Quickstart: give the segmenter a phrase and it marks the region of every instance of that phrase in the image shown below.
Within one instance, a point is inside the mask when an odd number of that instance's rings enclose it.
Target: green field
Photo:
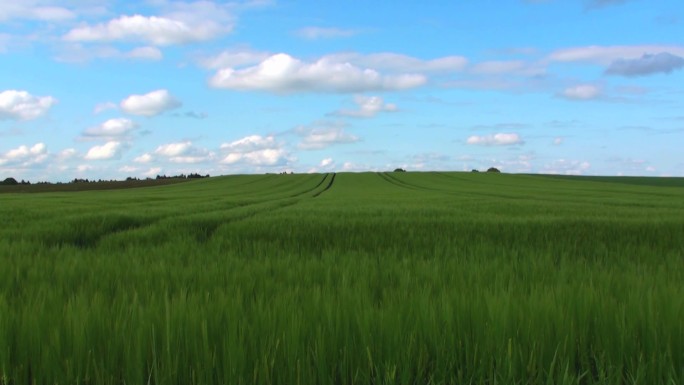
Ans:
[[[233,176],[212,178],[171,185],[123,190],[0,195],[0,384],[684,384],[684,188],[681,179],[625,181],[519,175],[436,172]]]

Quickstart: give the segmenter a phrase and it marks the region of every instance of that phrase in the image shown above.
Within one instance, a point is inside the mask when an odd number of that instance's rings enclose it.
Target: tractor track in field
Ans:
[[[200,243],[206,243],[213,237],[215,232],[223,225],[236,222],[243,221],[267,212],[272,212],[296,205],[301,202],[303,196],[312,192],[319,188],[331,174],[327,172],[320,181],[312,188],[285,198],[280,198],[237,206],[230,209],[241,208],[247,208],[252,206],[265,205],[269,207],[259,208],[249,212],[232,216],[228,218],[224,217],[217,220],[202,220],[198,221],[195,232],[195,238]],[[331,187],[337,174],[333,173],[329,183],[325,189],[311,196],[316,197]]]
[[[245,220],[259,215],[265,212],[272,212],[296,205],[302,201],[302,199],[294,199],[294,200],[286,202],[275,207],[271,207],[250,212],[243,215],[238,215],[227,220],[216,221],[212,226],[208,228],[206,234],[200,233],[200,237],[196,240],[200,242],[206,242],[213,237],[213,235],[221,225]],[[316,186],[311,189],[305,191],[291,196],[287,199],[299,198],[317,189],[327,180],[331,173],[326,173]],[[312,198],[317,197],[324,192],[330,189],[333,185],[336,173],[333,173],[327,186],[322,190],[313,195]],[[253,206],[260,204],[274,203],[284,199],[276,199],[269,201],[246,205],[241,207]]]
[[[326,173],[316,186],[310,189],[300,193],[295,194],[289,197],[298,197],[306,194],[316,190],[317,189],[323,184],[330,174]],[[322,192],[318,193],[313,195],[313,197],[315,197]],[[333,173],[333,177],[334,179],[334,175]]]
[[[59,246],[69,245],[81,249],[91,249],[97,247],[101,240],[107,237],[130,231],[135,231],[161,224],[167,221],[179,221],[181,227],[187,228],[187,232],[191,234],[199,244],[208,242],[222,225],[245,220],[264,213],[277,211],[300,203],[303,197],[321,187],[331,175],[327,172],[314,187],[290,196],[263,201],[236,205],[224,211],[224,215],[220,218],[212,219],[201,218],[202,214],[215,212],[215,210],[204,210],[180,216],[181,217],[171,215],[158,218],[142,223],[117,225],[104,231],[94,233],[86,237],[81,236],[74,239],[56,240],[49,243]],[[333,173],[327,187],[310,197],[316,197],[331,188],[336,174]],[[242,210],[246,213],[235,213],[234,210]]]
[[[321,191],[313,195],[314,199],[315,198],[319,196],[323,193],[329,190],[332,186],[334,182],[336,175],[336,173],[333,173],[331,178],[327,186]],[[327,177],[327,174],[326,175]]]
[[[425,188],[418,186],[413,185],[406,183],[388,175],[388,173],[378,173],[376,174],[389,183],[402,188],[414,190],[420,190],[425,189]]]

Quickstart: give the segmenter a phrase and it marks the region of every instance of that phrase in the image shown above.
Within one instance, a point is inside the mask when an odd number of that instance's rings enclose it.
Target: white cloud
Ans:
[[[162,170],[162,168],[160,167],[154,167],[147,170],[147,171],[143,173],[143,176],[149,177],[153,177],[160,174]]]
[[[148,153],[146,153],[136,158],[135,157],[134,162],[139,163],[148,163],[152,161],[153,159],[152,155]]]
[[[336,114],[344,116],[367,118],[374,116],[381,112],[392,112],[397,111],[396,105],[384,101],[382,97],[376,96],[365,96],[359,95],[354,98],[355,105],[357,103],[358,108],[354,110],[339,110]]]
[[[235,164],[241,162],[257,166],[271,166],[282,165],[287,159],[287,153],[284,149],[278,148],[257,150],[245,153],[230,153],[225,156],[221,162],[225,164]]]
[[[323,58],[334,63],[351,63],[358,66],[366,67],[394,72],[442,73],[459,72],[465,69],[469,61],[464,56],[449,56],[426,60],[405,55],[394,53],[384,52],[364,55],[356,53],[350,53],[330,55]]]
[[[77,153],[77,151],[76,150],[72,148],[68,148],[61,151],[58,155],[58,159],[63,160],[67,160],[75,157]]]
[[[107,22],[94,25],[84,25],[70,30],[63,38],[68,41],[87,42],[137,41],[159,46],[182,44],[211,40],[216,37],[231,31],[233,26],[232,19],[225,6],[206,1],[191,3],[172,3],[173,11],[163,16],[123,15]]]
[[[241,90],[255,90],[281,92],[357,92],[387,90],[399,90],[413,88],[423,85],[427,80],[424,75],[414,74],[384,75],[373,69],[358,67],[348,62],[337,62],[324,58],[308,63],[282,53],[268,57],[257,65],[243,69],[225,68],[218,71],[210,80],[210,85],[214,87]]]
[[[24,158],[31,155],[41,155],[47,153],[47,146],[43,143],[38,143],[33,146],[29,148],[27,146],[23,145],[15,149],[8,151],[5,156],[8,159],[19,159]]]
[[[251,135],[232,142],[221,144],[221,150],[225,153],[220,163],[227,164],[231,164],[244,163],[256,166],[274,166],[286,164],[290,159],[289,153],[283,148],[281,144],[276,142],[275,138],[271,136]]]
[[[583,84],[566,88],[559,96],[572,100],[588,100],[595,99],[601,96],[601,89],[594,85],[587,84]]]
[[[560,145],[564,142],[564,138],[560,137],[556,137],[555,139],[554,137],[553,144],[556,145]]]
[[[26,167],[44,162],[48,157],[47,146],[43,143],[37,143],[30,147],[22,145],[17,148],[9,150],[4,154],[0,155],[0,165],[19,165],[23,167]]]
[[[334,162],[332,158],[324,158],[320,163],[320,167],[324,167],[323,168],[334,165]]]
[[[39,97],[31,95],[27,91],[7,90],[0,93],[0,120],[10,119],[11,120],[30,120],[35,119],[45,114],[51,107],[57,103],[57,99],[50,96]]]
[[[468,137],[467,144],[472,145],[482,145],[487,146],[500,145],[504,146],[509,145],[513,145],[522,144],[523,142],[518,133],[498,133],[493,135],[479,136],[475,135]]]
[[[158,115],[166,111],[172,110],[181,107],[182,103],[170,94],[169,90],[161,89],[142,95],[131,95],[122,101],[121,100],[120,106],[123,111],[132,115],[149,116],[147,117]]]
[[[118,107],[115,103],[111,102],[103,102],[105,103],[100,103],[96,105],[93,111],[94,114],[99,114],[108,110],[111,110],[119,108]]]
[[[648,45],[636,45],[634,46],[590,46],[569,48],[555,51],[550,54],[547,58],[548,61],[563,62],[587,62],[607,66],[616,60],[624,59],[628,60],[639,59],[645,55],[666,52],[680,57],[684,56],[684,46],[670,46]]]
[[[175,163],[199,163],[211,160],[213,158],[214,154],[205,149],[194,146],[191,141],[186,141],[184,142],[179,142],[166,144],[158,146],[154,153],[165,158],[169,161]],[[147,158],[146,154],[135,159],[141,163],[151,160],[151,156]]]
[[[276,147],[277,145],[274,137],[272,136],[251,135],[232,142],[224,143],[219,147],[223,150],[231,152],[241,152],[239,153],[250,152],[256,150]]]
[[[305,27],[296,31],[296,35],[306,39],[313,40],[320,39],[333,38],[337,38],[350,37],[356,35],[358,31],[351,29],[332,28],[318,27]]]
[[[294,131],[303,138],[298,145],[298,148],[304,150],[317,150],[338,144],[353,143],[359,141],[359,138],[349,133],[345,132],[343,124],[336,122],[318,122],[309,127],[301,126]]]
[[[252,165],[267,166],[273,166],[281,164],[285,159],[286,161],[287,153],[284,149],[264,149],[243,154],[243,158],[247,163]]]
[[[167,157],[174,157],[182,155],[192,148],[192,142],[188,141],[183,142],[171,143],[158,146],[156,150],[155,149],[155,154]]]
[[[83,135],[90,137],[107,137],[112,138],[125,136],[138,127],[136,123],[129,119],[123,118],[118,118],[116,119],[110,119],[97,126],[85,130]]]
[[[119,156],[123,148],[122,143],[115,141],[109,141],[103,145],[91,147],[85,156],[85,159],[92,160],[106,160],[115,158]]]

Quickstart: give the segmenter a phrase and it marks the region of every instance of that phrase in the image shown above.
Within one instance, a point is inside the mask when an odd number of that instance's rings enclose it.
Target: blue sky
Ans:
[[[337,2],[268,0],[212,1],[0,0],[0,177],[64,182],[75,178],[116,179],[196,172],[214,175],[292,171],[297,172],[362,171],[395,169],[467,171],[495,166],[505,172],[598,175],[684,176],[684,4],[679,0],[612,0],[354,1]]]

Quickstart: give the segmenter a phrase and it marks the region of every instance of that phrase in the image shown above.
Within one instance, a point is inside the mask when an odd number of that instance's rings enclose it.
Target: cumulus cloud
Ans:
[[[296,31],[296,35],[297,35],[305,39],[314,40],[318,39],[335,38],[339,38],[350,37],[356,35],[358,31],[351,29],[331,28],[319,27],[315,27],[305,27],[300,29]]]
[[[167,4],[167,11],[163,16],[123,15],[104,23],[93,25],[83,25],[73,29],[64,35],[64,40],[78,42],[104,42],[123,41],[142,42],[158,46],[164,46],[205,41],[209,40],[231,31],[233,27],[233,19],[228,9],[229,5],[205,1],[199,1],[192,3],[185,3],[179,2]]]
[[[132,95],[121,101],[120,106],[123,111],[131,115],[148,116],[155,116],[167,111],[181,107],[182,103],[173,96],[171,94],[168,90],[161,89],[142,95]]]
[[[320,150],[338,144],[353,143],[359,141],[358,137],[348,133],[344,129],[344,124],[337,122],[318,122],[311,126],[302,126],[295,129],[295,133],[303,137],[297,148],[304,150]]]
[[[334,165],[334,162],[332,158],[324,158],[320,163],[320,167],[326,168],[327,167]]]
[[[138,127],[136,123],[129,119],[123,118],[118,118],[116,119],[110,119],[97,126],[89,128],[84,131],[84,136],[89,137],[106,137],[113,138],[126,136],[128,134]]]
[[[662,52],[654,55],[650,54],[646,54],[639,58],[635,59],[619,59],[612,62],[605,72],[610,75],[617,75],[631,77],[643,76],[660,73],[670,73],[684,67],[684,58],[666,52]]]
[[[230,153],[223,159],[222,163],[227,164],[233,164],[241,161],[251,165],[262,166],[270,166],[283,165],[287,160],[288,154],[284,149],[280,148],[278,149],[264,149],[241,154],[239,153]]]
[[[290,159],[289,153],[277,142],[273,136],[250,135],[235,141],[222,144],[220,148],[224,154],[221,163],[230,165],[240,163],[244,163],[257,166],[274,166],[286,164]]]
[[[257,65],[243,69],[225,68],[218,71],[210,80],[210,85],[217,88],[282,92],[358,92],[388,90],[399,90],[413,88],[424,85],[427,79],[424,75],[414,74],[384,75],[373,69],[359,67],[347,62],[337,62],[324,58],[314,62],[308,63],[282,53],[268,57]]]
[[[187,152],[192,146],[192,142],[187,141],[185,142],[171,143],[158,146],[155,152],[156,154],[168,157],[172,157],[181,155]]]
[[[154,153],[154,154],[162,157],[173,163],[201,163],[212,159],[214,154],[207,150],[206,149],[194,146],[191,141],[186,141],[182,142],[170,143],[158,146]],[[148,158],[149,153],[135,159],[140,163],[144,163],[152,159],[150,155]]]
[[[341,110],[334,113],[338,115],[363,118],[369,118],[374,116],[381,112],[392,112],[397,111],[396,105],[384,101],[382,97],[376,96],[365,96],[359,95],[354,98],[354,102],[357,106],[357,108],[352,110]]]
[[[497,146],[502,146],[522,144],[523,142],[519,134],[515,133],[496,133],[496,134],[481,136],[475,135],[468,137],[466,143],[470,145]]]
[[[11,90],[0,92],[0,120],[30,120],[38,118],[48,112],[51,107],[57,103],[57,99],[50,96],[44,96],[42,97],[30,95],[27,91]]]
[[[47,146],[43,143],[37,143],[30,147],[22,145],[17,148],[9,150],[4,154],[0,156],[0,165],[6,165],[10,164],[15,165],[29,166],[34,164],[41,163],[47,159],[48,155]]]
[[[562,91],[559,96],[571,100],[590,100],[595,99],[601,96],[601,89],[594,85],[585,84],[569,87]]]
[[[92,160],[107,160],[119,157],[123,147],[122,143],[117,141],[109,141],[103,145],[90,148],[85,156],[85,159]]]
[[[135,158],[134,161],[134,162],[139,163],[148,163],[152,161],[153,159],[152,155],[148,153],[146,153],[142,155]]]
[[[248,152],[256,150],[268,148],[272,148],[277,146],[274,136],[251,135],[235,141],[227,143],[223,143],[220,147],[222,151],[223,150],[231,152]]]

